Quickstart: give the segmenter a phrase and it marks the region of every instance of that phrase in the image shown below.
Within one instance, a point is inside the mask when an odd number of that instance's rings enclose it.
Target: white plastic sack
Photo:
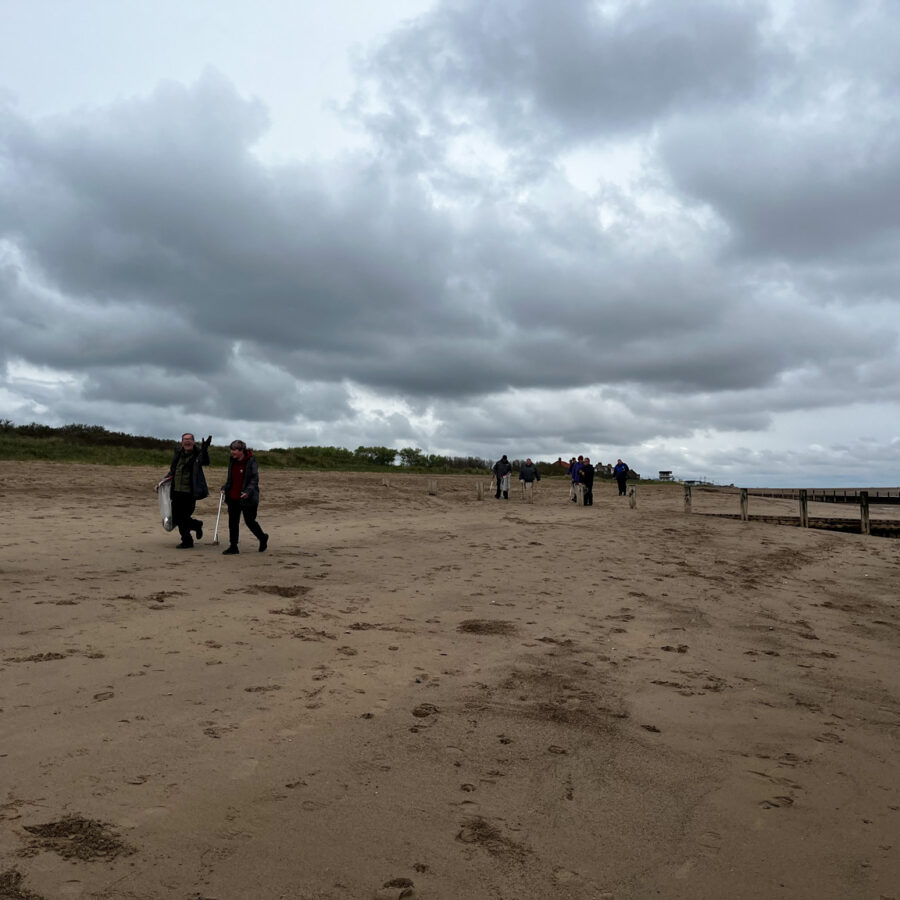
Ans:
[[[167,532],[171,532],[175,527],[172,515],[171,480],[168,480],[159,484],[157,492],[158,496],[160,514],[163,528]]]

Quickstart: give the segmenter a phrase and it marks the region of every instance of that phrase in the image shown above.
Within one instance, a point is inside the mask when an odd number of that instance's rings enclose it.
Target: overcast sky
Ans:
[[[0,0],[0,416],[17,422],[82,423],[176,439],[185,429],[262,447],[310,444],[414,446],[439,454],[549,458],[584,453],[605,462],[621,457],[646,476],[667,468],[679,475],[747,485],[897,485],[900,481],[900,23],[892,0],[612,0],[190,0]]]

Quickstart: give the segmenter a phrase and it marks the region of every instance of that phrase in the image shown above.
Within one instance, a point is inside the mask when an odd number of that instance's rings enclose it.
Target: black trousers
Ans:
[[[585,483],[583,485],[583,506],[589,506],[593,505],[593,485]]]
[[[239,539],[239,526],[242,513],[247,527],[258,540],[262,539],[264,533],[257,521],[258,503],[251,506],[242,506],[240,501],[226,496],[226,502],[228,510],[229,538],[231,546],[237,546]]]
[[[192,494],[178,491],[171,491],[173,521],[179,532],[183,543],[193,544],[193,538],[190,531],[195,531],[202,526],[202,522],[192,517],[196,507],[196,501]]]
[[[618,491],[619,495],[626,495],[626,478],[617,478]]]

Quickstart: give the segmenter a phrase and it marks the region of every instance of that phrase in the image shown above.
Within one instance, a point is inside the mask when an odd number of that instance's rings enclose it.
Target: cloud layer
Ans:
[[[850,481],[892,482],[890,458],[897,448],[900,128],[895,106],[897,29],[885,3],[664,2],[547,4],[536,0],[444,1],[358,56],[356,93],[342,107],[343,120],[368,136],[365,148],[273,165],[255,153],[272,119],[264,100],[246,97],[224,71],[209,70],[192,84],[162,81],[151,94],[39,119],[7,102],[0,110],[0,396],[10,419],[95,422],[119,429],[178,434],[186,427],[268,445],[300,443],[409,445],[458,454],[555,456],[584,450],[605,459],[628,454],[635,469],[675,468],[685,475],[793,482],[844,479],[846,455],[861,450],[869,467]],[[792,434],[792,415],[813,422],[805,437]]]

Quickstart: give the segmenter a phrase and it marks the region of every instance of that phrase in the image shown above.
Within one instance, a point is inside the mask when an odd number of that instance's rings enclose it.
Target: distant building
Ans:
[[[670,470],[659,470],[658,477],[660,481],[673,481],[673,472]]]

